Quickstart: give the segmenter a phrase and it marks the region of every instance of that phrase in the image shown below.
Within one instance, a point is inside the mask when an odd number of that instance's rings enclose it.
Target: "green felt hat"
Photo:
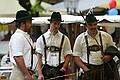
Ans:
[[[87,18],[85,19],[87,23],[89,23],[98,22],[98,21],[94,15],[93,14],[89,14],[85,17]]]
[[[33,20],[31,15],[30,15],[28,11],[22,10],[21,10],[17,12],[16,15],[16,20],[13,21],[18,22],[19,22],[27,20]]]
[[[63,22],[61,18],[61,14],[58,12],[53,12],[51,16],[51,19],[48,19],[48,21],[58,21]]]

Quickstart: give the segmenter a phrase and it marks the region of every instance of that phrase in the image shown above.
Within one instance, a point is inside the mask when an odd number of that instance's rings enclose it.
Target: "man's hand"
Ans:
[[[39,80],[44,80],[44,78],[43,74],[39,74],[38,79]]]
[[[66,69],[62,67],[60,70],[60,71],[65,72],[66,70]]]
[[[25,78],[25,80],[34,80],[33,76],[29,75],[26,75]]]
[[[104,55],[102,58],[103,61],[105,62],[109,62],[113,57],[109,55]]]

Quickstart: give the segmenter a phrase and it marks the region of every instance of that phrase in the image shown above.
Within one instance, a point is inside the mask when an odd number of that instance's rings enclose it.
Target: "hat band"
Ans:
[[[31,16],[26,16],[28,17],[19,18],[14,21],[20,21],[29,20],[33,20]]]

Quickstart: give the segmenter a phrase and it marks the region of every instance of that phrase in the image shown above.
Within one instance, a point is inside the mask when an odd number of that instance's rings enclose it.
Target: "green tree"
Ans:
[[[31,13],[33,17],[39,17],[39,13],[45,11],[45,9],[41,6],[41,2],[44,0],[36,0],[34,4],[32,5],[30,1],[31,0],[18,0],[19,4],[25,9]]]

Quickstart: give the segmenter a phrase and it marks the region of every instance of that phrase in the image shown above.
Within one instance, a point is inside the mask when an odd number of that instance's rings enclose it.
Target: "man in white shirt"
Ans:
[[[14,67],[11,74],[10,79],[11,80],[34,80],[32,75],[30,73],[28,69],[29,68],[30,68],[32,64],[31,63],[31,53],[33,42],[28,33],[29,32],[30,32],[32,25],[32,17],[28,12],[24,10],[21,10],[17,12],[16,15],[16,21],[15,19],[17,29],[13,35],[12,35],[10,40],[9,45],[10,59],[14,66]]]
[[[84,73],[84,78],[83,76],[82,80],[118,80],[120,79],[115,79],[115,75],[117,75],[112,72],[115,72],[108,67],[105,67],[104,63],[107,63],[112,60],[113,56],[109,55],[105,55],[105,50],[110,46],[115,46],[115,44],[112,39],[111,35],[110,35],[107,33],[103,31],[99,31],[98,28],[97,24],[98,20],[96,18],[93,14],[88,14],[86,17],[86,22],[85,24],[87,31],[82,33],[76,38],[73,50],[73,54],[75,62],[78,66],[80,69],[81,67]],[[110,71],[110,74],[109,72],[105,73],[107,72],[105,71]]]
[[[70,60],[70,54],[72,53],[71,48],[70,42],[67,36],[62,33],[59,31],[60,25],[61,21],[62,23],[61,14],[58,12],[53,12],[51,16],[51,19],[49,19],[50,23],[50,29],[48,29],[48,31],[42,35],[37,39],[36,46],[36,51],[38,54],[38,60],[39,58],[38,63],[39,61],[38,66],[39,80],[41,80],[41,78],[50,79],[50,78],[59,77],[54,79],[55,80],[64,80],[64,77],[60,77],[58,76],[63,76],[64,74],[65,69],[67,66]],[[55,75],[55,72],[53,71],[50,75],[46,74],[49,73],[47,69],[46,71],[47,68],[50,70],[49,68],[51,67],[54,68],[59,68],[55,71],[57,71]],[[47,66],[48,66],[50,67],[46,67]]]

